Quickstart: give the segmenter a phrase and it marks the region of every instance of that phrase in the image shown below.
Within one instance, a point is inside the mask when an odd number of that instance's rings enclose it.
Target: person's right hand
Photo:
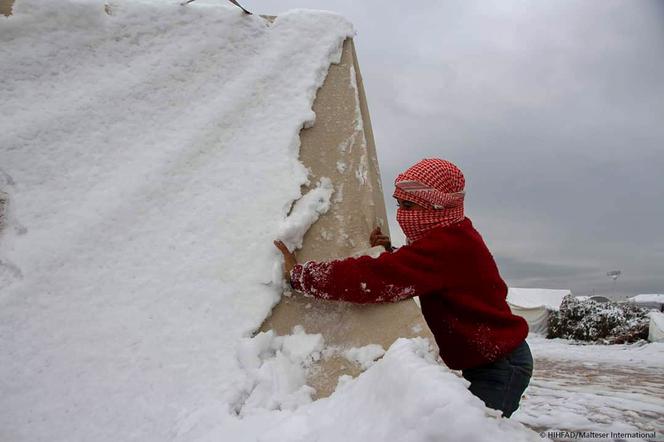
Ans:
[[[384,247],[387,251],[391,251],[392,249],[390,238],[382,233],[380,227],[376,227],[370,234],[370,243],[371,247],[379,246],[380,245]]]

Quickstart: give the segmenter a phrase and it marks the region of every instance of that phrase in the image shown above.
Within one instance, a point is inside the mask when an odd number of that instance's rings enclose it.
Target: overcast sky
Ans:
[[[605,272],[616,269],[624,271],[614,287],[617,294],[664,293],[664,1],[600,0],[556,1],[419,1],[415,2],[292,0],[244,0],[243,4],[253,12],[274,14],[298,7],[333,10],[349,18],[357,28],[356,44],[372,119],[393,237],[403,237],[395,221],[391,194],[395,175],[423,157],[441,157],[455,162],[465,172],[467,183],[466,211],[494,254],[505,279],[512,286],[572,289],[577,294],[606,294],[615,290]]]

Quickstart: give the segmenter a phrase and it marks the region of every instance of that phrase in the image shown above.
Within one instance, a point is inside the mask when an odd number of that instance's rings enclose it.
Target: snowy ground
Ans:
[[[531,334],[528,339],[535,361],[534,376],[518,411],[512,417],[537,431],[602,432],[657,432],[656,440],[664,440],[664,343],[641,343],[625,345],[575,345],[563,340],[549,340]]]

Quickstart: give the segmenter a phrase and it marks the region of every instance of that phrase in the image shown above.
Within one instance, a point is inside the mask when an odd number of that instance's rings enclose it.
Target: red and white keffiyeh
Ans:
[[[416,203],[425,209],[397,209],[397,220],[410,243],[424,237],[433,228],[451,225],[464,220],[464,215],[465,179],[460,169],[451,162],[440,159],[424,159],[411,167],[397,177],[395,181],[395,191],[393,196],[400,199]]]

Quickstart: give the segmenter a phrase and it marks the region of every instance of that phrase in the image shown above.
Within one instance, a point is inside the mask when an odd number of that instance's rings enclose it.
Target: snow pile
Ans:
[[[583,301],[568,295],[563,301],[559,311],[553,312],[548,319],[548,338],[559,338],[598,342],[610,344],[632,342],[648,338],[648,321],[647,310],[636,305],[627,303],[621,304],[613,302],[598,302],[591,300]]]
[[[461,379],[437,363],[427,341],[421,338],[397,340],[379,361],[355,380],[342,382],[331,397],[319,400],[297,410],[293,415],[263,435],[262,441],[360,441],[488,441],[542,441],[536,433],[525,430],[521,424],[511,420],[486,418],[486,409],[480,399],[468,394],[466,381]]]
[[[377,344],[370,344],[365,346],[352,348],[343,352],[344,355],[348,360],[358,364],[364,371],[371,366],[386,353],[383,347]]]
[[[235,401],[236,413],[244,415],[256,409],[294,409],[303,404],[311,402],[311,395],[316,392],[306,384],[307,372],[313,362],[320,359],[324,341],[321,334],[306,334],[301,326],[295,326],[292,335],[279,337],[271,330],[243,340],[238,347],[238,356],[241,366],[248,371],[249,375],[240,393],[241,398]]]
[[[287,218],[283,221],[279,230],[278,237],[292,251],[302,247],[303,238],[308,229],[317,221],[320,216],[328,211],[330,207],[330,200],[334,190],[331,180],[328,178],[322,178],[317,187],[311,190],[304,195],[296,202]]]

